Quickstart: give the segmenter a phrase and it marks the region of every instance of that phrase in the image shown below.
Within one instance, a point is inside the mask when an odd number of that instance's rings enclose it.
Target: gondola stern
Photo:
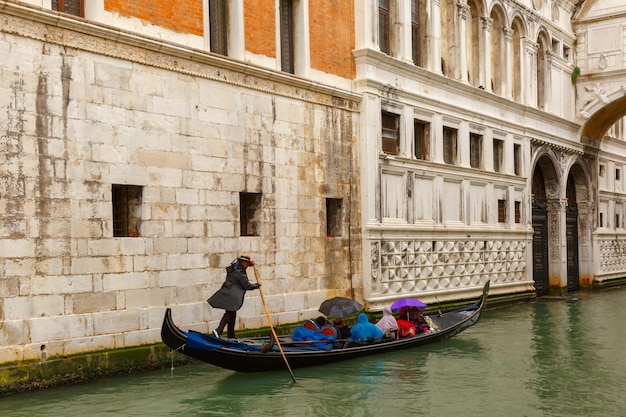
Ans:
[[[178,350],[185,345],[187,338],[186,334],[177,327],[173,322],[171,308],[168,307],[166,310],[161,330],[161,338],[164,343],[173,350]]]

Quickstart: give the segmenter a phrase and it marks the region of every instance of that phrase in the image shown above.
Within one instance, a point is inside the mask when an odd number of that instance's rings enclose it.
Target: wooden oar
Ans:
[[[286,365],[289,372],[294,383],[296,383],[295,377],[293,373],[286,357],[274,328],[272,324],[271,318],[266,304],[263,293],[260,287],[258,288],[264,308],[272,334],[274,338]],[[261,285],[258,272],[255,265],[252,265],[253,267],[257,283]]]

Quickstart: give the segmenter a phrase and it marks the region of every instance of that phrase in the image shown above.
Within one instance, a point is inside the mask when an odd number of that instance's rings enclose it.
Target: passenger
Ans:
[[[325,318],[326,317],[320,316],[319,317],[315,319],[315,321],[320,328],[320,329],[324,326],[331,323]]]
[[[356,341],[363,342],[369,342],[382,339],[383,333],[377,326],[369,322],[366,313],[360,313],[357,317],[357,324],[351,328],[351,339]]]
[[[336,328],[339,333],[341,339],[347,339],[351,337],[351,332],[350,327],[346,325],[344,321],[340,318],[335,318],[333,322],[334,327]]]
[[[317,332],[321,332],[323,327],[328,324],[329,324],[327,320],[323,317],[321,316],[313,320],[310,319],[305,321],[303,325],[304,327]]]
[[[409,320],[415,327],[417,333],[429,333],[429,326],[423,314],[423,309],[419,308],[412,308],[409,312]]]
[[[386,338],[397,339],[398,324],[396,318],[394,317],[390,307],[385,307],[383,310],[383,315],[381,319],[376,323],[376,327],[378,327],[383,333]]]
[[[410,321],[402,319],[398,319],[397,321],[398,327],[398,334],[399,338],[403,338],[415,336],[416,335],[416,331],[415,327]]]

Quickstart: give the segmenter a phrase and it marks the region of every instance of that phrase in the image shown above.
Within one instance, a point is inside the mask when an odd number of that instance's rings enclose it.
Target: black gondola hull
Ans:
[[[483,294],[478,302],[466,308],[430,317],[440,329],[436,331],[398,340],[385,340],[368,344],[348,343],[345,347],[326,350],[318,350],[298,344],[281,342],[284,353],[292,369],[327,364],[354,358],[414,347],[436,342],[453,336],[472,326],[478,322],[489,290],[489,282],[483,288]],[[220,367],[240,372],[256,372],[286,370],[285,360],[277,349],[267,352],[260,351],[262,340],[258,339],[235,342],[196,332],[184,332],[173,323],[171,311],[168,307],[165,315],[161,333],[162,340],[171,349],[204,362]],[[191,339],[200,340],[201,344],[191,343]],[[253,350],[243,350],[249,348]]]

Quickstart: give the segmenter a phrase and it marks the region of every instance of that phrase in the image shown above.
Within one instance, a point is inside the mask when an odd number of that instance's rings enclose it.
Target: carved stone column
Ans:
[[[593,245],[592,232],[594,211],[593,208],[593,204],[589,202],[584,202],[580,203],[577,203],[578,211],[578,227],[579,249],[579,264],[580,286],[591,286],[593,279],[594,270],[593,263]]]
[[[512,54],[512,42],[513,30],[509,28],[505,27],[503,29],[505,44],[505,69],[503,75],[503,92],[505,97],[511,99],[513,98],[512,91],[513,82],[512,63],[513,59]]]
[[[539,45],[535,42],[526,38],[523,43],[525,53],[524,54],[525,59],[524,66],[524,97],[523,104],[534,106],[537,105],[536,83],[537,65],[537,53]]]
[[[467,84],[468,82],[467,47],[467,15],[470,11],[470,7],[462,1],[456,2],[458,17],[458,21],[456,37],[459,41],[458,50],[458,59],[460,75],[460,79]]]
[[[431,17],[430,22],[432,26],[431,36],[429,38],[430,41],[428,49],[429,50],[428,69],[434,72],[441,73],[441,9],[440,11],[441,4],[441,0],[431,0]]]
[[[487,16],[481,16],[482,29],[481,34],[482,40],[480,47],[480,84],[488,91],[492,91],[491,84],[491,30],[494,20]]]
[[[551,71],[554,59],[554,53],[548,49],[545,53],[545,57],[544,64],[545,65],[544,72],[544,110],[547,112],[554,113],[554,108],[552,104],[551,76]]]
[[[566,228],[566,217],[567,199],[553,198],[547,201],[548,211],[549,255],[549,268],[550,274],[549,279],[550,293],[556,295],[561,295],[567,293],[567,261]]]

